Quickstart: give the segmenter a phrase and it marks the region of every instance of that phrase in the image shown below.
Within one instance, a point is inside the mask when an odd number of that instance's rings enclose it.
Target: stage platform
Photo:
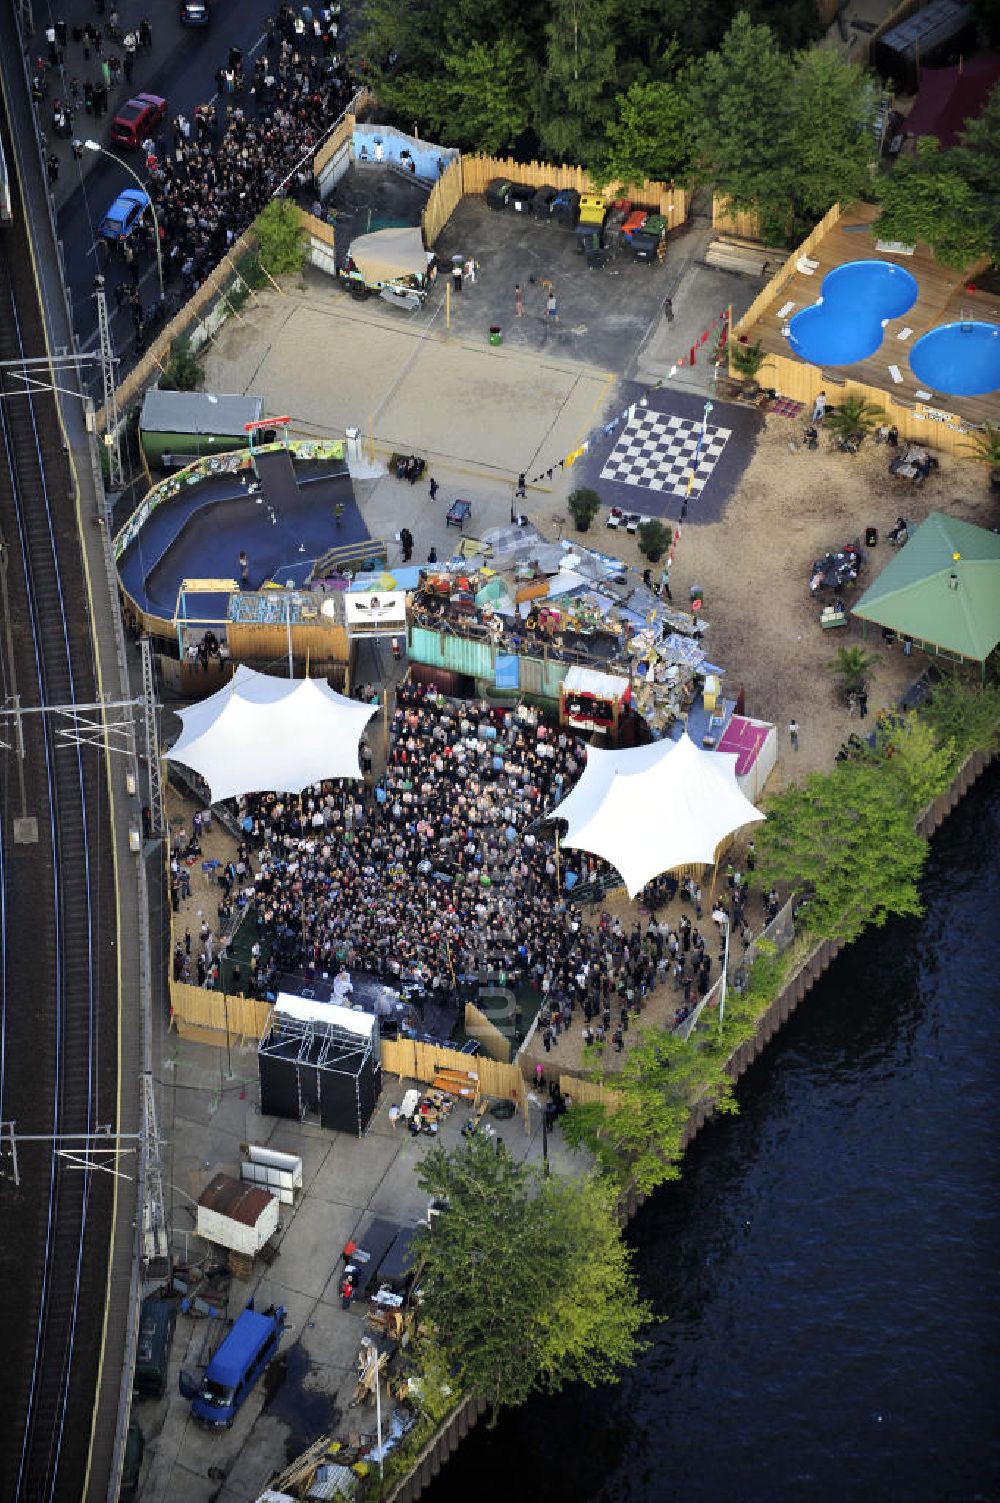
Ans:
[[[299,460],[282,450],[257,455],[258,484],[249,468],[207,474],[164,494],[166,487],[156,487],[159,494],[144,516],[145,503],[115,541],[120,583],[142,613],[172,621],[182,581],[196,578],[240,581],[240,551],[249,557],[249,588],[258,589],[266,582],[303,587],[315,562],[331,548],[364,543],[370,537],[354,499],[351,481],[343,459]],[[343,506],[342,518],[336,519],[336,506]]]

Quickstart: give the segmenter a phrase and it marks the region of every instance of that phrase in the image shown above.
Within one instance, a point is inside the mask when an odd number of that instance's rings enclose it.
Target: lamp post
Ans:
[[[719,1028],[721,1033],[723,1024],[727,985],[730,933],[730,916],[726,913],[721,921],[724,937],[724,948],[719,1011]]]
[[[146,196],[153,221],[157,269],[161,304],[164,299],[164,282],[158,218],[153,204],[152,197],[136,172],[120,157],[93,139],[86,139],[83,144],[86,150],[101,153],[115,162],[131,177]]]
[[[534,1092],[529,1092],[528,1099],[531,1104],[541,1108],[542,1138],[543,1166],[544,1177],[549,1177],[550,1171],[548,1153],[548,1122],[546,1104],[537,1097]]]

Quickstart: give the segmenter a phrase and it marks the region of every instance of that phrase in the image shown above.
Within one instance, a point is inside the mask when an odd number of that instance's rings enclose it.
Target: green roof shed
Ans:
[[[984,663],[1000,639],[1000,535],[939,512],[932,512],[854,606],[853,615],[900,634],[941,655]]]

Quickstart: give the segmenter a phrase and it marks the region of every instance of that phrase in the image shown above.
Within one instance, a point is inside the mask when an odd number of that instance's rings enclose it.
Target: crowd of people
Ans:
[[[368,972],[396,988],[412,987],[444,1004],[475,1000],[483,984],[530,988],[540,996],[539,1037],[548,1053],[568,1028],[581,1028],[583,1041],[624,1047],[624,1035],[653,988],[672,984],[673,1021],[680,1022],[712,985],[711,927],[700,933],[700,890],[684,891],[695,915],[674,925],[659,922],[656,909],[678,889],[670,877],[647,892],[648,922],[627,926],[606,914],[588,924],[572,893],[597,875],[603,864],[585,852],[556,850],[553,826],[542,819],[569,791],[585,765],[586,747],[570,732],[545,724],[535,711],[445,700],[431,688],[414,684],[399,687],[385,774],[372,782],[370,748],[361,749],[366,780],[320,784],[300,799],[258,794],[238,801],[243,837],[234,862],[221,873],[224,888],[219,917],[223,929],[241,904],[253,904],[257,930],[248,974],[238,977],[249,990],[264,996],[283,970],[333,976],[344,969]],[[745,879],[730,870],[728,891],[717,906],[745,935]],[[197,975],[217,985],[211,953]]]
[[[156,210],[164,278],[179,282],[179,299],[187,299],[278,189],[313,193],[311,151],[343,111],[353,92],[347,69],[337,53],[339,5],[293,7],[284,3],[266,23],[265,48],[247,67],[240,48],[230,47],[215,75],[219,98],[163,123],[142,145],[148,190]],[[90,121],[110,114],[109,95],[122,81],[141,89],[144,60],[153,52],[153,27],[147,18],[126,32],[113,6],[105,17],[102,5],[96,22],[70,28],[56,20],[46,29],[46,54],[36,58],[32,97],[49,112],[42,129],[72,141],[73,156],[83,157],[83,137],[94,133]],[[138,277],[128,265],[133,285],[123,279],[118,308],[128,301],[140,352],[160,309],[144,309],[134,290]],[[152,255],[156,247],[152,222],[142,219],[126,241],[109,251],[116,259]],[[46,160],[50,185],[59,180],[60,158],[50,151]]]

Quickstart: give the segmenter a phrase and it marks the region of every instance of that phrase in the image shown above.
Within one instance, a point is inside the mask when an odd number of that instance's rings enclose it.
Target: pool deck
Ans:
[[[973,397],[933,393],[929,401],[916,393],[928,390],[910,370],[908,355],[918,340],[931,329],[945,323],[973,319],[1000,324],[1000,295],[976,288],[976,267],[961,273],[936,262],[928,245],[918,242],[911,256],[878,251],[872,225],[878,210],[874,205],[852,205],[808,253],[810,260],[818,263],[811,276],[796,270],[752,323],[741,327],[740,333],[760,342],[766,353],[798,360],[782,331],[788,320],[818,299],[824,276],[842,263],[864,259],[882,259],[908,270],[920,286],[917,300],[904,316],[889,321],[881,347],[871,356],[853,365],[823,368],[822,374],[833,388],[847,379],[886,391],[897,404],[911,405],[921,401],[956,415],[968,426],[980,426],[988,420],[996,423],[1000,399],[997,392]],[[903,380],[895,383],[889,365],[896,365]],[[766,364],[760,378],[763,385],[770,384]],[[904,341],[897,338],[900,331],[907,328],[913,331]],[[827,393],[836,402],[835,390]],[[782,316],[779,311],[793,304]]]

